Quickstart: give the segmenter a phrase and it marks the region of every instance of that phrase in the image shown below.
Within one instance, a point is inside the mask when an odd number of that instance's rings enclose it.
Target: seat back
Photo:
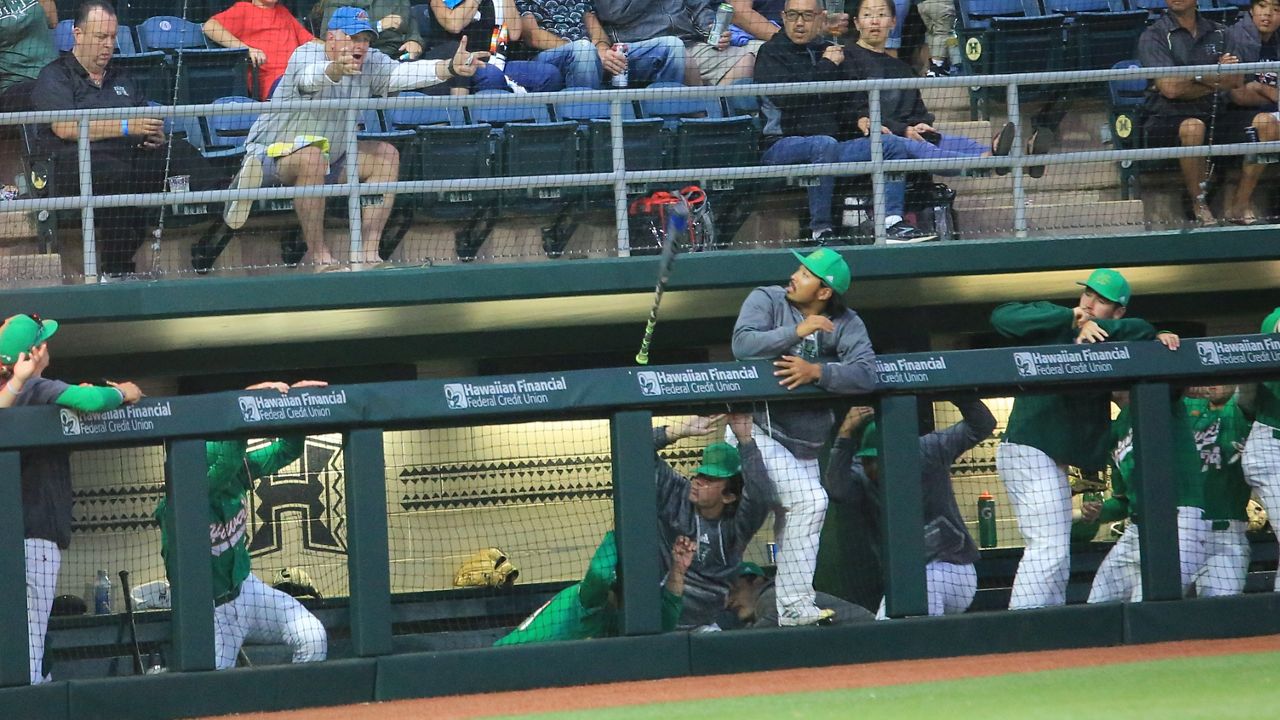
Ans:
[[[464,125],[464,113],[460,108],[444,107],[422,107],[411,106],[387,109],[383,112],[387,130],[395,130],[414,129],[419,127],[443,125]],[[402,92],[397,96],[402,99],[411,98],[425,98],[424,93],[410,92]]]
[[[498,104],[485,107],[480,106],[467,108],[470,124],[487,124],[495,126],[500,126],[510,123],[546,123],[551,122],[550,114],[546,105],[515,104],[507,105]],[[511,93],[500,90],[483,90],[475,94],[479,96],[488,96],[505,97],[515,99]]]
[[[250,95],[248,52],[246,48],[215,48],[211,49],[184,49],[179,51],[176,70],[179,87],[178,95],[180,104],[204,104],[212,102],[221,97]]]
[[[664,122],[661,118],[623,120],[623,148],[625,165],[628,170],[657,170],[664,168],[666,156]],[[613,153],[612,130],[608,120],[589,120],[587,127],[587,172],[613,172]]]
[[[122,70],[142,89],[144,97],[164,105],[173,104],[173,75],[164,53],[158,51],[131,54],[116,54],[110,61],[112,66]]]
[[[677,120],[681,118],[718,117],[722,115],[718,100],[711,100],[700,98],[661,98],[637,101],[637,117],[646,118],[658,117],[671,121]],[[650,90],[666,88],[684,88],[684,85],[671,83],[655,83],[649,86]]]
[[[205,142],[206,147],[221,149],[232,148],[243,146],[249,132],[259,113],[255,110],[251,112],[211,114],[205,118],[206,135]],[[251,98],[243,96],[231,96],[214,99],[213,104],[224,105],[250,104],[257,102]]]
[[[962,30],[982,29],[988,27],[992,19],[998,17],[1022,17],[1037,16],[1041,14],[1037,0],[956,0],[957,18]]]
[[[161,15],[148,18],[136,27],[139,47],[143,51],[161,50],[166,51],[175,51],[179,49],[204,49],[208,46],[201,26],[180,17],[168,15]]]

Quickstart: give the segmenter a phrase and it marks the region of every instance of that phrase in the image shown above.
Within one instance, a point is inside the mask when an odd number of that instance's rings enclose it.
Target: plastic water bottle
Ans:
[[[991,548],[997,546],[996,516],[995,499],[988,491],[984,491],[978,498],[978,513],[979,545],[983,548]]]
[[[103,569],[97,571],[97,578],[94,584],[94,613],[100,615],[111,614],[112,610],[111,605],[111,596],[112,584],[107,570]]]

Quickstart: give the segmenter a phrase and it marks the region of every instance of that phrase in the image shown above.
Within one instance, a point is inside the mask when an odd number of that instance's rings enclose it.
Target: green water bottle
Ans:
[[[995,502],[994,497],[986,490],[978,497],[978,515],[979,545],[983,548],[991,548],[997,545]]]

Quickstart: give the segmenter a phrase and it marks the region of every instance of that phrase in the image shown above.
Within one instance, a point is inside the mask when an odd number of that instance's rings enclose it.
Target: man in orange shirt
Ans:
[[[315,39],[279,0],[253,0],[237,2],[226,10],[211,17],[203,26],[204,33],[211,40],[225,47],[235,48],[248,47],[250,63],[257,68],[259,79],[256,96],[266,101],[274,84],[283,74],[292,53],[299,46]]]

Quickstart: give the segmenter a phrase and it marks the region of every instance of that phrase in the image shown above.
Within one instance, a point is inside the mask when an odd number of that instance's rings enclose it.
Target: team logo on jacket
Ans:
[[[346,554],[345,493],[341,439],[337,436],[307,437],[303,454],[299,461],[270,476],[263,477],[255,482],[254,492],[250,494],[252,531],[248,548],[252,556],[270,555],[286,548],[284,529],[288,526],[296,527],[304,549],[316,552]],[[290,541],[289,548],[297,547]]]

